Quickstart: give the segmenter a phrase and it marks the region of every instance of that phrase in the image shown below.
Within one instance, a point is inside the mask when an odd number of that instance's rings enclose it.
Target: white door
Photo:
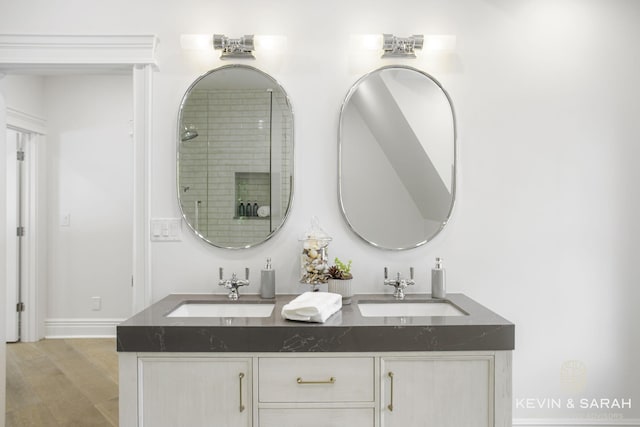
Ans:
[[[18,228],[22,225],[21,216],[21,204],[22,168],[18,159],[17,153],[22,150],[22,146],[25,135],[15,130],[6,129],[6,167],[7,181],[6,198],[7,219],[6,244],[7,264],[6,290],[7,294],[6,303],[6,342],[18,342],[20,338],[19,326],[20,322],[20,314],[17,309],[20,298],[21,266],[21,239],[18,235]]]

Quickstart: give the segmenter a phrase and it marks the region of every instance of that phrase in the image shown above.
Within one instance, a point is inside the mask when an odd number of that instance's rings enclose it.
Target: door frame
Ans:
[[[0,203],[0,206],[6,206],[6,267],[6,291],[6,328],[5,342],[17,342],[20,338],[20,315],[15,304],[20,301],[20,286],[22,270],[21,259],[21,238],[16,231],[23,223],[20,213],[23,205],[22,193],[23,175],[22,165],[17,155],[21,147],[19,141],[24,134],[6,125],[4,132],[5,142],[1,148],[5,154],[6,176],[6,205]]]
[[[152,124],[153,74],[157,70],[156,49],[158,40],[155,35],[25,35],[0,35],[0,73],[46,72],[53,69],[59,72],[99,70],[131,71],[133,80],[132,94],[133,104],[133,186],[132,295],[132,314],[139,311],[151,304],[151,271],[149,223],[150,207],[150,171]],[[39,130],[33,128],[33,116],[6,108],[8,125],[39,133],[46,134],[43,122],[34,121]],[[43,323],[45,313],[25,318],[24,341],[34,341],[43,337],[45,326],[38,326],[37,322]],[[24,290],[30,299],[37,298],[37,287]],[[25,303],[36,303],[35,299]]]
[[[15,110],[7,107],[5,128],[28,136],[23,141],[24,162],[22,162],[21,193],[22,214],[21,223],[28,232],[22,237],[21,246],[21,261],[17,266],[20,279],[20,288],[17,292],[18,302],[24,302],[27,309],[20,314],[17,341],[37,341],[39,330],[43,330],[44,322],[43,314],[46,297],[46,290],[37,278],[41,276],[43,250],[45,241],[41,223],[43,208],[42,203],[42,194],[38,192],[43,172],[41,165],[41,152],[43,136],[41,132],[43,128],[36,126],[27,129],[28,124],[16,120]],[[15,312],[15,303],[6,307]],[[15,150],[13,150],[13,159],[17,162],[15,155]],[[6,238],[13,238],[16,232]]]

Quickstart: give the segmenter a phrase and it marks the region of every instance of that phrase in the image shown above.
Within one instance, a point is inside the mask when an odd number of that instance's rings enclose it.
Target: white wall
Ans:
[[[8,108],[40,118],[44,117],[44,105],[42,98],[44,87],[44,77],[35,75],[8,75],[0,81],[0,90],[5,98],[5,102]]]
[[[216,58],[180,51],[180,33],[277,34],[288,36],[288,50],[279,54],[257,54],[258,59],[249,63],[274,76],[288,92],[295,112],[296,162],[294,203],[289,219],[276,237],[256,248],[237,252],[211,248],[185,233],[182,243],[152,243],[153,300],[158,300],[170,292],[213,291],[219,265],[236,272],[246,265],[257,271],[269,255],[277,271],[279,292],[297,293],[299,241],[312,215],[318,215],[325,230],[334,236],[329,255],[353,260],[356,292],[382,292],[382,266],[405,271],[411,266],[417,267],[417,292],[428,291],[428,272],[436,255],[446,259],[449,291],[465,293],[516,323],[516,350],[514,356],[514,398],[633,398],[632,410],[514,409],[517,418],[640,418],[640,373],[635,364],[640,357],[639,314],[635,306],[639,298],[640,194],[637,189],[640,125],[640,96],[639,2],[624,0],[464,0],[449,3],[436,0],[400,0],[390,7],[388,1],[263,2],[248,0],[241,15],[222,1],[185,0],[181,3],[115,0],[98,4],[69,0],[55,4],[42,0],[28,0],[3,4],[0,25],[4,33],[156,33],[159,37],[159,70],[154,79],[151,216],[176,218],[179,214],[175,193],[175,126],[179,100],[195,76],[224,63]],[[449,92],[457,109],[459,137],[459,174],[457,206],[448,228],[430,244],[409,252],[389,253],[370,248],[350,233],[338,210],[336,194],[336,139],[339,108],[350,86],[365,72],[392,61],[360,58],[343,43],[353,34],[383,33],[454,33],[458,39],[456,54],[446,57],[423,55],[416,61],[399,61],[432,73]],[[573,393],[563,391],[560,372],[563,362],[576,359],[586,367],[586,387]]]
[[[49,274],[48,288],[49,300],[47,311],[48,322],[57,319],[123,319],[131,315],[132,233],[132,142],[130,137],[132,113],[132,76],[73,75],[46,77],[44,87],[45,113],[48,123],[47,136],[49,180],[48,184]],[[101,297],[101,310],[92,310],[92,297]],[[69,226],[63,226],[64,215],[69,215]],[[46,333],[60,333],[54,330]]]

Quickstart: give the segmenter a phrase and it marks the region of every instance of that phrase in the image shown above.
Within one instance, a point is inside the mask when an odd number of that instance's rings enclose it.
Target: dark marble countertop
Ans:
[[[309,323],[286,320],[281,315],[282,307],[297,295],[279,295],[273,300],[261,300],[258,295],[242,295],[238,302],[276,303],[271,317],[241,317],[226,318],[214,317],[165,317],[171,312],[186,301],[210,302],[227,302],[226,295],[171,294],[117,326],[117,351],[122,352],[365,352],[514,350],[515,325],[463,294],[449,294],[446,299],[468,315],[461,316],[405,317],[363,317],[358,308],[358,301],[394,301],[391,295],[370,294],[353,296],[351,305],[345,305],[324,323]],[[403,302],[409,302],[429,299],[429,294],[409,294]]]

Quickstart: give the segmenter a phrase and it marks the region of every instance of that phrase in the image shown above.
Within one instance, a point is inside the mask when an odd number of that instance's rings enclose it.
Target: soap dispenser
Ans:
[[[267,257],[265,268],[261,272],[260,297],[266,299],[275,298],[275,270],[272,269],[271,264],[271,259]]]
[[[445,270],[443,267],[442,258],[436,257],[436,263],[435,267],[431,271],[431,294],[432,298],[442,299],[446,298],[446,279]]]
[[[243,201],[242,203],[242,199],[239,199],[240,203],[239,202],[238,213],[238,217],[244,217],[245,215],[245,207]]]

